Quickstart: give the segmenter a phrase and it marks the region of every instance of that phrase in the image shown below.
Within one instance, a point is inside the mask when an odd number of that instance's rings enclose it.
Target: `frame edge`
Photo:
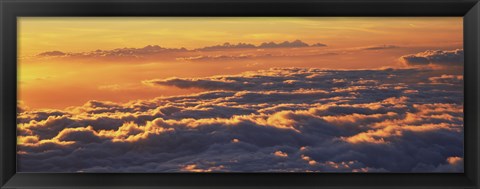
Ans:
[[[480,72],[480,55],[478,51],[480,47],[480,3],[478,2],[464,15],[464,51],[465,61],[471,64],[465,64],[465,71],[464,76],[470,76],[463,81],[473,81],[465,86],[465,101],[470,101],[471,103],[464,104],[465,110],[475,110],[473,111],[468,111],[464,114],[465,118],[464,122],[470,124],[470,127],[464,127],[465,138],[464,157],[469,157],[465,159],[465,165],[471,165],[465,168],[465,174],[471,182],[473,182],[475,188],[479,188],[479,183],[480,177],[479,173],[480,165],[479,161],[480,154],[479,145],[480,129],[478,128],[480,119],[478,118],[480,110],[480,86],[479,88],[480,80],[479,74]]]
[[[480,68],[479,64],[480,56],[477,51],[480,47],[480,3],[477,2],[464,17],[464,37],[470,41],[464,40],[465,58],[468,62],[476,62],[464,71],[471,74],[469,80],[475,82],[469,84],[465,89],[465,99],[468,95],[472,103],[466,104],[465,105],[476,111],[469,113],[468,119],[472,125],[465,134],[473,137],[472,142],[477,145],[465,145],[466,153],[468,150],[475,159],[469,158],[465,159],[472,168],[466,167],[465,174],[474,185],[466,188],[478,188],[480,178],[478,173],[480,168],[479,161],[480,153],[478,149],[480,131],[477,127],[479,123],[478,113],[480,109],[480,102],[479,98],[480,90],[477,85],[480,83],[480,77],[476,74],[480,74]],[[7,72],[12,68],[6,63],[16,59],[16,47],[9,49],[6,42],[0,45],[0,88],[2,92],[0,96],[0,128],[0,188],[9,187],[7,182],[14,177],[20,175],[15,175],[15,166],[11,161],[15,164],[15,159],[11,159],[12,154],[3,153],[12,150],[12,147],[8,144],[16,140],[16,136],[11,136],[7,135],[13,128],[6,129],[4,123],[10,122],[11,115],[4,116],[4,111],[16,105],[16,101],[12,100],[12,96],[6,94],[5,87],[12,84],[9,80],[16,77],[16,69],[11,73]],[[0,41],[5,41],[2,39],[7,39],[11,32],[16,33],[16,27],[10,28],[8,27],[16,26],[16,22],[11,22],[12,12],[5,8],[5,4],[9,4],[11,1],[0,0],[0,19],[2,22],[0,25]],[[15,149],[13,148],[13,157],[15,157]]]
[[[8,110],[16,110],[16,82],[11,82],[16,80],[16,65],[9,62],[16,62],[16,43],[12,44],[6,41],[10,41],[9,36],[16,35],[16,17],[12,11],[12,10],[7,7],[12,3],[5,0],[0,0],[0,19],[1,21],[0,26],[1,30],[0,35],[0,41],[2,41],[0,48],[0,92],[0,139],[0,189],[7,185],[8,181],[12,179],[16,172],[16,149],[14,145],[16,144],[16,111],[5,111]]]

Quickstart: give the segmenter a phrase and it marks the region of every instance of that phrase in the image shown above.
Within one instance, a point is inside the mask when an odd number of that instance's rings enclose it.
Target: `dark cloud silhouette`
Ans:
[[[220,45],[209,46],[195,49],[189,50],[185,48],[168,48],[162,47],[158,45],[148,45],[142,48],[118,48],[110,50],[103,50],[99,49],[94,51],[86,52],[75,52],[75,53],[56,51],[52,51],[42,52],[36,56],[43,57],[132,57],[137,58],[152,55],[166,53],[177,53],[195,51],[211,51],[231,49],[239,49],[272,48],[289,48],[312,47],[323,47],[327,45],[321,43],[317,43],[310,45],[300,40],[294,40],[293,42],[285,41],[280,43],[270,42],[266,42],[261,44],[257,46],[249,43],[242,43],[232,44],[228,42]],[[248,58],[251,56],[231,56],[222,55],[218,56],[199,56],[195,57],[179,58],[185,60],[192,60],[215,59],[223,60],[234,59]]]
[[[315,43],[309,46],[316,47],[325,47],[328,45],[321,43]]]
[[[312,47],[323,47],[328,45],[326,45],[321,43],[317,43],[310,45],[300,40],[296,40],[292,41],[285,41],[280,43],[272,42],[264,42],[257,46],[252,44],[246,43],[241,43],[235,44],[225,43],[222,45],[218,45],[205,47],[196,49],[197,50],[215,50],[232,49],[253,48],[291,48]]]
[[[36,110],[26,109],[18,113],[18,168],[20,172],[281,172],[289,171],[304,172],[463,172],[463,79],[460,75],[440,74],[434,70],[424,69],[332,70],[297,68],[275,68],[233,75],[227,75],[198,78],[177,78],[148,80],[146,84],[175,86],[183,88],[203,88],[205,92],[194,94],[133,101],[122,104],[98,101],[90,101],[81,106],[60,110]]]
[[[184,48],[167,48],[161,47],[157,45],[149,45],[142,48],[119,48],[111,50],[98,50],[85,53],[73,54],[76,55],[92,56],[96,57],[103,56],[109,57],[110,56],[138,56],[168,52],[184,52],[188,50]]]
[[[46,51],[48,52],[44,52],[37,55],[40,56],[64,56],[68,54],[60,51]]]
[[[464,54],[463,49],[458,49],[454,50],[447,51],[443,50],[428,50],[420,53],[409,55],[402,56],[401,59],[406,65],[413,66],[431,65],[450,66],[463,66],[464,58]]]
[[[380,45],[378,46],[372,46],[363,48],[363,50],[378,50],[393,49],[400,48],[399,46],[391,45]]]
[[[258,46],[260,48],[293,48],[304,47],[308,47],[309,45],[300,40],[294,40],[296,41],[288,42],[290,41],[285,41],[281,43],[278,43],[278,44],[274,42],[263,43]]]
[[[256,46],[252,44],[245,43],[231,44],[227,42],[221,45],[208,46],[206,47],[195,49],[198,50],[217,50],[228,49],[245,48],[255,48]]]
[[[169,52],[185,52],[188,50],[184,48],[164,48],[157,45],[149,45],[142,48],[120,48],[109,50],[103,50],[99,49],[94,51],[87,52],[69,53],[62,52],[58,51],[53,51],[40,53],[38,56],[57,56],[80,57],[138,57],[142,56],[155,54]]]

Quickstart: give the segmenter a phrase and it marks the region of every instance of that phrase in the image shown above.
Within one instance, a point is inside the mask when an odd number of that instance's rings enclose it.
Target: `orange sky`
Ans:
[[[288,18],[207,18],[164,17],[146,18],[86,18],[24,17],[18,19],[19,85],[19,99],[32,108],[63,108],[84,103],[89,100],[104,100],[122,102],[137,99],[146,99],[164,95],[176,95],[201,91],[196,89],[190,90],[167,87],[162,88],[142,85],[143,80],[173,77],[197,77],[222,74],[235,74],[245,71],[263,69],[274,67],[306,67],[356,69],[362,68],[399,67],[398,57],[431,49],[441,49],[446,50],[462,48],[463,43],[462,17],[376,18],[330,17]],[[80,59],[72,58],[44,58],[35,55],[47,51],[58,51],[75,53],[93,51],[98,49],[107,50],[126,47],[141,48],[147,45],[159,45],[163,47],[174,48],[184,47],[190,49],[221,44],[228,42],[234,43],[243,42],[258,45],[263,42],[275,42],[292,41],[297,39],[309,44],[318,43],[328,44],[328,47],[314,47],[291,49],[260,49],[206,52],[189,52],[177,54],[165,54],[136,61],[113,58],[109,60],[101,58]],[[257,57],[238,60],[213,60],[202,62],[183,61],[179,58],[205,56],[223,56],[249,55]],[[366,48],[380,45],[393,45],[399,48],[379,50],[361,50]],[[274,56],[262,56],[269,54]]]

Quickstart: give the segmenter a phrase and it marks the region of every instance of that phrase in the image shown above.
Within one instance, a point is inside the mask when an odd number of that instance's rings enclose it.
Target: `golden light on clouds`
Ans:
[[[19,172],[299,172],[463,172],[463,25],[460,17],[208,17],[21,17],[18,20],[18,59],[17,152]]]

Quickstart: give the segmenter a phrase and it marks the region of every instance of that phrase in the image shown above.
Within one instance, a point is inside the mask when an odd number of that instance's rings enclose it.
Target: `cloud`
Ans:
[[[278,43],[278,44],[274,42],[263,43],[258,46],[258,48],[292,48],[305,47],[309,47],[309,45],[300,40],[294,40],[296,41],[288,42],[290,41],[285,41],[281,43]]]
[[[208,56],[199,55],[201,56],[184,57],[178,58],[175,60],[188,61],[209,61],[211,60],[216,61],[235,60],[247,59],[252,58],[257,56],[249,55],[245,55],[241,54],[243,55],[226,55]]]
[[[30,109],[31,108],[26,105],[25,104],[23,101],[18,101],[17,104],[17,113],[21,113]]]
[[[426,164],[422,163],[417,165],[415,168],[417,170],[433,169],[434,172],[462,172],[464,168],[464,162],[463,158],[454,156],[452,157],[448,157],[445,162],[446,163],[441,164],[436,167],[434,167],[431,165]]]
[[[47,56],[78,57],[141,57],[156,54],[170,52],[185,52],[188,50],[184,48],[167,48],[161,47],[157,45],[148,45],[142,48],[118,48],[110,50],[103,50],[99,49],[94,51],[85,52],[67,53],[59,51],[54,51],[44,52],[37,55],[43,57]]]
[[[458,83],[463,82],[463,75],[451,75],[443,74],[443,75],[435,77],[430,77],[429,80],[433,83],[453,84],[460,84]]]
[[[393,49],[400,48],[399,46],[391,45],[380,45],[378,46],[372,46],[363,48],[362,50],[380,50]]]
[[[216,50],[229,49],[246,48],[256,48],[256,46],[252,44],[244,43],[232,44],[227,42],[221,45],[208,46],[206,47],[195,49],[198,50]]]
[[[204,51],[214,50],[233,49],[237,49],[254,48],[258,48],[262,49],[267,48],[291,48],[312,47],[323,47],[327,46],[326,44],[318,43],[317,43],[310,45],[300,40],[295,40],[293,41],[286,41],[278,43],[274,42],[264,42],[257,46],[252,44],[246,43],[230,44],[232,43],[225,43],[221,45],[217,45],[211,46],[195,49],[195,50]]]
[[[68,54],[60,51],[46,51],[48,52],[43,52],[37,55],[40,56],[64,56]]]
[[[81,106],[71,107],[64,110],[39,110],[25,109],[18,112],[18,164],[20,172],[463,172],[463,84],[461,76],[428,69],[326,70],[311,68],[274,68],[233,75],[222,75],[198,78],[181,78],[155,79],[144,82],[154,87],[161,84],[183,88],[202,88],[204,92],[186,95],[156,98],[149,100],[137,100],[122,104],[102,101],[90,101]]]
[[[280,151],[276,151],[275,150],[274,155],[278,157],[284,158],[288,157],[288,154],[284,152]]]
[[[310,45],[300,40],[295,40],[293,41],[285,41],[280,43],[270,42],[265,42],[257,46],[249,43],[242,43],[232,44],[227,42],[223,44],[203,47],[194,49],[187,49],[183,47],[179,48],[168,48],[157,45],[150,45],[140,48],[119,48],[108,50],[97,49],[97,50],[85,52],[73,52],[51,51],[43,52],[38,54],[37,57],[66,57],[89,58],[89,57],[104,58],[120,57],[127,58],[133,58],[137,59],[155,55],[159,55],[167,53],[182,53],[200,51],[213,51],[233,49],[254,49],[277,48],[290,48],[313,47],[323,47],[327,46],[326,44],[318,43]],[[220,55],[216,56],[194,56],[177,58],[180,60],[208,60],[212,59],[219,60],[232,60],[248,58],[252,57],[252,55],[239,55],[235,56],[227,55]],[[269,56],[268,54],[262,56]]]
[[[315,43],[309,46],[316,47],[325,47],[328,45],[321,43]]]
[[[209,172],[216,171],[216,172],[220,171],[225,167],[221,165],[220,166],[208,167],[208,166],[204,168],[200,168],[198,165],[194,164],[190,164],[185,166],[182,168],[182,171],[189,172]]]
[[[423,66],[427,65],[450,66],[463,66],[464,58],[464,54],[463,49],[458,49],[449,51],[443,50],[429,50],[415,54],[407,55],[401,57],[402,62],[409,66]]]

